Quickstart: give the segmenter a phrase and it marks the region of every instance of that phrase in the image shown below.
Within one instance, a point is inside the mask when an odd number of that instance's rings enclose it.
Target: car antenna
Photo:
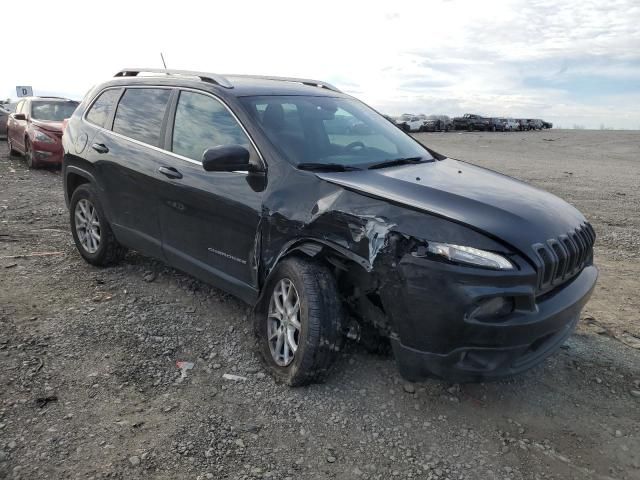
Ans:
[[[160,52],[161,59],[165,70],[166,72],[167,68],[166,63],[162,52]]]

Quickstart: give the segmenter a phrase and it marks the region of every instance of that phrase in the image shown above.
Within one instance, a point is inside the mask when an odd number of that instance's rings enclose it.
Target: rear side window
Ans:
[[[86,117],[86,120],[100,127],[105,127],[106,122],[117,100],[121,93],[121,89],[110,89],[103,92],[92,105]]]
[[[216,146],[238,144],[246,147],[249,151],[253,152],[248,138],[238,123],[221,102],[209,96],[189,91],[181,91],[177,106],[173,130],[172,151],[177,154],[194,160],[201,161],[204,152],[208,149]]]
[[[126,90],[117,108],[113,126],[113,131],[150,145],[159,146],[161,128],[171,91],[168,89],[136,88]]]

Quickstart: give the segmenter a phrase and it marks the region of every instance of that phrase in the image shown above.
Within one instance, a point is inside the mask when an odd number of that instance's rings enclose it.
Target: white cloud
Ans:
[[[211,71],[289,75],[327,79],[381,110],[396,113],[407,111],[456,114],[471,111],[489,114],[541,117],[568,125],[578,123],[596,127],[603,124],[634,128],[640,127],[640,112],[622,98],[611,94],[575,96],[565,84],[553,83],[558,78],[578,78],[598,75],[614,81],[638,78],[640,59],[640,4],[635,0],[588,1],[584,0],[506,0],[498,2],[455,0],[440,2],[346,2],[328,1],[317,3],[287,1],[181,2],[57,2],[33,0],[24,14],[24,5],[16,1],[4,5],[4,38],[17,41],[11,48],[4,48],[0,79],[0,95],[12,95],[15,84],[32,84],[37,93],[61,93],[80,98],[88,88],[127,66],[161,66],[159,52],[163,51],[170,67]],[[541,81],[534,87],[525,81],[532,75]]]

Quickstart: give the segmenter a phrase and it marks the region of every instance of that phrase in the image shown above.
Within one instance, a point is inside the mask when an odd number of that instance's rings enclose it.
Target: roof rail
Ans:
[[[227,76],[233,77],[255,79],[259,79],[300,83],[305,85],[318,87],[337,92],[342,93],[338,88],[327,82],[317,80],[301,78],[289,77],[272,76],[254,75],[230,74]]]
[[[183,70],[160,69],[148,68],[126,68],[114,74],[114,77],[128,77],[137,76],[141,73],[148,73],[171,76],[172,75],[197,77],[202,81],[215,84],[225,88],[233,88],[233,86],[224,76],[215,74],[202,72]]]
[[[69,100],[68,98],[64,97],[56,96],[52,96],[46,95],[44,96],[34,96],[31,98],[44,99],[54,99],[65,100]]]

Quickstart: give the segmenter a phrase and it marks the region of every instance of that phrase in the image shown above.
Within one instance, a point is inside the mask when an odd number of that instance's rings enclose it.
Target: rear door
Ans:
[[[122,93],[115,111],[105,128],[98,131],[90,143],[90,155],[101,183],[108,207],[111,224],[118,240],[129,247],[155,257],[162,257],[160,224],[158,207],[160,183],[158,179],[158,171],[162,154],[160,148],[162,141],[169,102],[172,92],[172,88],[146,87],[127,87]],[[91,110],[86,116],[90,120]]]
[[[162,177],[163,185],[159,191],[164,255],[173,265],[248,301],[255,299],[257,282],[256,252],[258,247],[258,224],[261,216],[262,196],[260,182],[254,183],[247,172],[206,172],[200,163],[205,149],[220,145],[241,144],[250,151],[252,163],[263,164],[258,153],[245,131],[231,112],[218,98],[203,92],[182,90],[176,98],[167,127],[165,149],[171,152],[165,155],[162,164],[165,173]]]

